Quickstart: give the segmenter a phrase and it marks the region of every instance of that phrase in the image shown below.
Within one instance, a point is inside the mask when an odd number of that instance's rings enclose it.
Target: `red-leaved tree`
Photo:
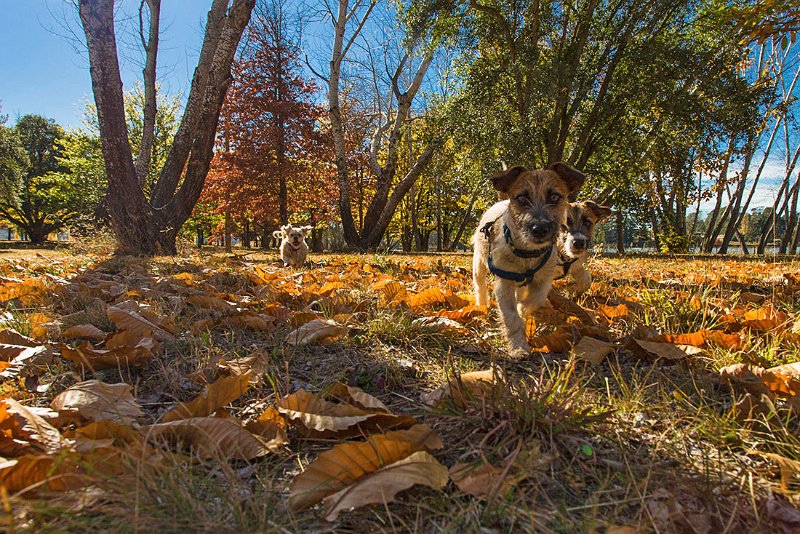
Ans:
[[[324,162],[332,160],[322,121],[326,112],[312,101],[318,88],[303,77],[298,55],[299,36],[290,30],[296,26],[286,13],[280,0],[257,4],[237,59],[232,67],[234,82],[229,89],[221,114],[215,156],[203,196],[216,204],[218,213],[225,214],[243,225],[252,221],[267,236],[273,228],[290,221],[315,223],[328,220],[333,213],[337,192],[332,168]]]

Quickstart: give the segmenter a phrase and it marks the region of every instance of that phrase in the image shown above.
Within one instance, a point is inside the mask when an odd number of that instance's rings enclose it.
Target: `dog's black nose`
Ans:
[[[546,223],[533,223],[530,227],[530,231],[531,235],[535,238],[543,238],[547,236],[550,231],[550,225]]]
[[[586,239],[584,238],[578,238],[573,240],[573,245],[575,249],[577,249],[581,250],[586,248],[588,243]]]

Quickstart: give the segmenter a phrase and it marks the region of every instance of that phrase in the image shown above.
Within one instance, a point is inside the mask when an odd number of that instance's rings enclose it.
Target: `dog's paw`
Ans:
[[[523,359],[529,356],[531,349],[526,343],[524,346],[519,346],[509,347],[509,356],[514,359]]]

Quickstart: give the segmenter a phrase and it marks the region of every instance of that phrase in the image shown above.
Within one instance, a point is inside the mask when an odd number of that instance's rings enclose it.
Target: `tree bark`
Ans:
[[[144,102],[142,135],[139,153],[135,162],[135,166],[140,188],[144,188],[149,170],[155,134],[155,127],[157,108],[156,79],[156,70],[160,23],[160,14],[161,0],[141,0],[139,11],[140,35],[143,47],[146,54],[146,62],[143,70],[144,90]],[[149,14],[149,28],[147,40],[144,35],[144,7],[147,3]]]
[[[133,160],[124,112],[122,83],[119,68],[113,16],[114,0],[80,0],[79,9],[88,47],[93,91],[97,109],[102,149],[109,186],[108,203],[110,219],[120,251],[138,254],[176,253],[176,239],[180,228],[189,216],[201,192],[213,153],[213,146],[220,109],[231,78],[230,65],[256,0],[234,0],[229,10],[227,0],[214,0],[209,14],[204,40],[185,111],[164,166],[154,187],[149,202],[145,196]]]

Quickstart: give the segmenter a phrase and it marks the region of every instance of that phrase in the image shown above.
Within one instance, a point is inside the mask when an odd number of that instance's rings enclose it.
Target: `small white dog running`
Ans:
[[[285,267],[301,267],[305,262],[308,252],[308,247],[304,240],[313,228],[312,226],[293,227],[290,223],[281,227],[282,228],[272,233],[274,237],[281,240],[280,247],[281,257]]]

